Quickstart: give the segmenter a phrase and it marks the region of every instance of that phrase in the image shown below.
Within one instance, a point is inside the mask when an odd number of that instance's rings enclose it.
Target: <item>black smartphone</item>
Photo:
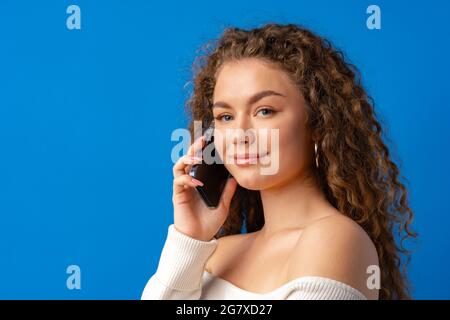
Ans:
[[[205,143],[202,149],[202,163],[194,164],[188,174],[199,181],[203,182],[203,186],[196,186],[196,189],[206,205],[212,209],[217,208],[227,180],[231,175],[224,165],[222,161],[212,161],[212,159],[221,159],[219,155],[216,155],[216,150],[214,146],[214,125],[212,124],[204,132]],[[206,163],[205,161],[205,157],[210,157]]]

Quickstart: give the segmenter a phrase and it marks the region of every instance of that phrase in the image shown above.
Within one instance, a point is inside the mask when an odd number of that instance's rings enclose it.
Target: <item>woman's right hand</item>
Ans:
[[[236,189],[237,183],[234,178],[229,178],[226,183],[218,206],[214,209],[208,208],[199,195],[195,187],[203,183],[195,179],[188,174],[193,164],[201,163],[201,158],[194,157],[194,151],[203,149],[204,143],[204,136],[200,136],[190,147],[187,154],[179,158],[173,167],[173,173],[174,177],[173,186],[173,195],[172,200],[174,208],[174,225],[177,230],[195,239],[205,241],[210,241],[219,230],[227,218],[231,201],[234,193]]]

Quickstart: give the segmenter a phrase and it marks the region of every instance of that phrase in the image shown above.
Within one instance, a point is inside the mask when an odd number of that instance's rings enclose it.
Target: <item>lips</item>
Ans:
[[[263,154],[264,155],[256,154],[249,154],[245,153],[247,154],[235,155],[234,154],[233,158],[236,164],[253,164],[257,163],[258,159],[259,159],[267,155],[267,153]]]
[[[234,155],[234,158],[235,160],[246,159],[259,158],[260,157],[259,154],[245,154],[241,155]]]

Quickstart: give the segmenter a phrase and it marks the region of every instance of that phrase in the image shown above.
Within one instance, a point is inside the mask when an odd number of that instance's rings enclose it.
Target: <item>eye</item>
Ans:
[[[219,121],[223,121],[228,122],[228,120],[231,120],[229,119],[233,117],[232,116],[227,114],[224,114],[220,115],[214,118]],[[224,117],[230,117],[225,119],[227,119],[226,121],[224,118]]]
[[[261,113],[263,116],[267,116],[272,114],[275,113],[275,110],[265,107],[260,109],[257,112],[257,114]]]

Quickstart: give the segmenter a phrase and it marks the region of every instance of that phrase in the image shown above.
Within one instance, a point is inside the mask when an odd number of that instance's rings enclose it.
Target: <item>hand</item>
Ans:
[[[203,149],[204,143],[204,136],[200,136],[190,147],[187,154],[181,157],[173,167],[174,182],[173,180],[173,195],[172,199],[174,208],[174,225],[177,230],[195,239],[205,241],[210,241],[219,230],[227,218],[231,201],[237,186],[237,181],[233,178],[229,178],[226,183],[218,206],[214,209],[208,208],[194,188],[198,185],[203,185],[203,183],[191,177],[188,173],[194,163],[201,163],[201,158],[194,157],[194,151]]]

